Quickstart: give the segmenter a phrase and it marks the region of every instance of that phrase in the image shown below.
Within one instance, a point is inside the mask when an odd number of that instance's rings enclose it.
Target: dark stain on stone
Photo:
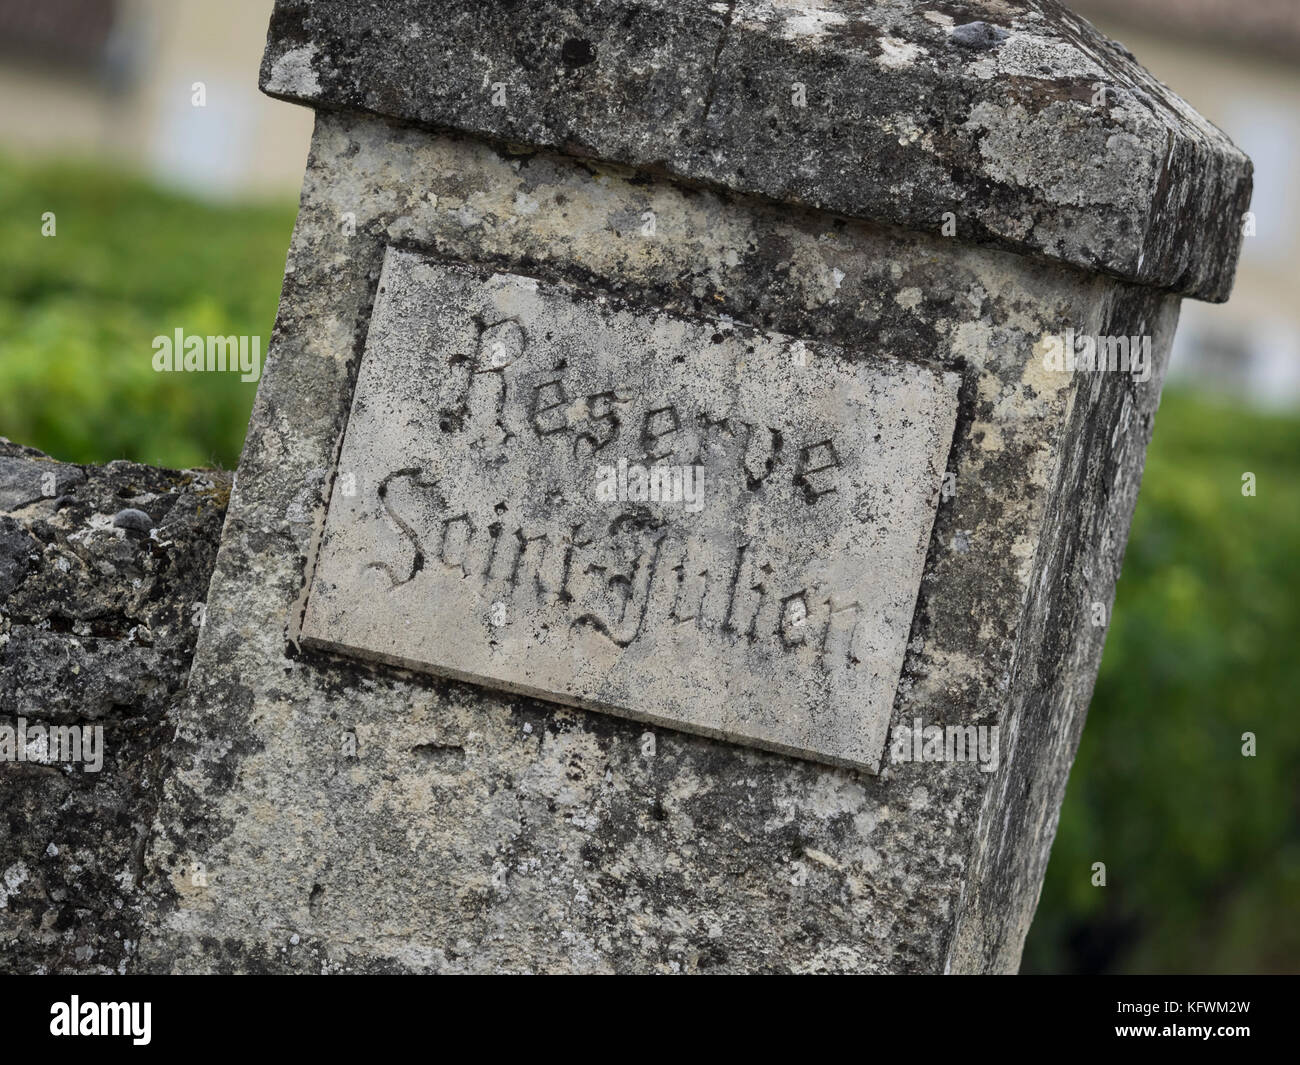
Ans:
[[[579,68],[595,62],[596,58],[596,49],[590,41],[582,38],[569,38],[563,44],[561,51],[561,58],[566,67]]]
[[[466,753],[461,745],[431,742],[416,745],[411,748],[411,752],[420,762],[443,769],[458,769],[464,764]]]

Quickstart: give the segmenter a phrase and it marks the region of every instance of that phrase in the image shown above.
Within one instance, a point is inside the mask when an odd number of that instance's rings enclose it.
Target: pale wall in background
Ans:
[[[1226,306],[1184,301],[1171,364],[1171,377],[1240,396],[1263,406],[1294,406],[1300,399],[1300,193],[1300,63],[1253,51],[1245,45],[1224,45],[1181,37],[1172,29],[1158,33],[1099,17],[1092,19],[1109,36],[1124,43],[1149,70],[1224,131],[1250,156],[1256,167],[1252,208],[1258,232],[1244,241],[1235,287]],[[1088,17],[1088,3],[1080,2],[1076,8]]]
[[[143,170],[162,181],[210,196],[297,196],[313,121],[310,111],[271,100],[257,91],[258,71],[273,0],[119,0],[108,62],[93,64],[59,63],[7,52],[0,59],[0,148],[15,154],[106,157]],[[192,104],[194,82],[206,85],[206,107]]]

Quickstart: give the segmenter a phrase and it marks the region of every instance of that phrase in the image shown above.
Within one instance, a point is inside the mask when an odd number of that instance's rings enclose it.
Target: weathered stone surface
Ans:
[[[302,631],[304,643],[785,752],[874,770],[879,766],[955,422],[959,377],[908,362],[857,357],[832,346],[707,320],[691,320],[511,274],[473,269],[390,248],[385,259]]]
[[[214,580],[163,815],[150,853],[163,924],[141,947],[149,967],[174,970],[917,971],[1015,969],[1105,631],[1089,624],[1092,602],[1109,603],[1177,307],[1177,296],[996,251],[681,186],[544,153],[521,153],[358,116],[319,115],[269,366],[262,381]],[[949,466],[956,492],[939,506],[890,725],[1000,726],[1002,759],[991,773],[972,763],[889,763],[877,777],[397,670],[304,656],[295,641],[386,248],[394,244],[596,291],[690,317],[727,316],[736,323],[961,374],[961,403]],[[1046,371],[1040,341],[1070,325],[1089,334],[1151,334],[1156,361],[1151,378]],[[656,239],[641,236],[645,211],[657,217]],[[205,863],[207,885],[192,883],[192,863]]]
[[[146,912],[140,882],[146,837],[156,809],[165,754],[174,726],[166,716],[186,682],[203,603],[225,511],[229,477],[212,471],[168,471],[117,461],[101,468],[66,464],[0,439],[0,725],[102,727],[102,768],[88,772],[84,763],[0,762],[0,972],[123,972],[132,967]],[[113,520],[124,509],[146,516],[153,534],[130,535]]]
[[[1215,128],[1143,69],[1125,49],[1052,0],[967,0],[930,4],[909,0],[729,0],[713,4],[663,0],[495,2],[476,0],[277,0],[261,82],[270,94],[320,107],[369,111],[404,120],[583,155],[857,217],[938,233],[950,211],[963,241],[984,241],[1208,299],[1227,299],[1251,187],[1250,161]]]

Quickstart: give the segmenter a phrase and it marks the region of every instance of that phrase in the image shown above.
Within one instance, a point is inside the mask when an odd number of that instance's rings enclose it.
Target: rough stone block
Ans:
[[[137,944],[149,920],[149,902],[141,887],[144,853],[161,789],[173,726],[167,715],[185,685],[228,498],[229,476],[213,471],[169,471],[120,461],[97,468],[57,462],[40,452],[0,440],[0,731],[30,737],[22,758],[0,746],[0,970],[9,973],[119,973],[135,967]],[[100,730],[93,760],[83,745],[80,760],[53,759],[48,729]],[[149,528],[127,530],[113,520],[125,510],[144,516]]]

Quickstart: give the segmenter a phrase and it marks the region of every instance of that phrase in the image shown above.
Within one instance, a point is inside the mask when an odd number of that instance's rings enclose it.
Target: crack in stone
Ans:
[[[728,0],[728,9],[723,21],[722,29],[715,47],[708,88],[706,92],[704,108],[700,124],[702,130],[706,128],[714,101],[719,73],[720,58],[731,33],[733,19],[738,0]]]

